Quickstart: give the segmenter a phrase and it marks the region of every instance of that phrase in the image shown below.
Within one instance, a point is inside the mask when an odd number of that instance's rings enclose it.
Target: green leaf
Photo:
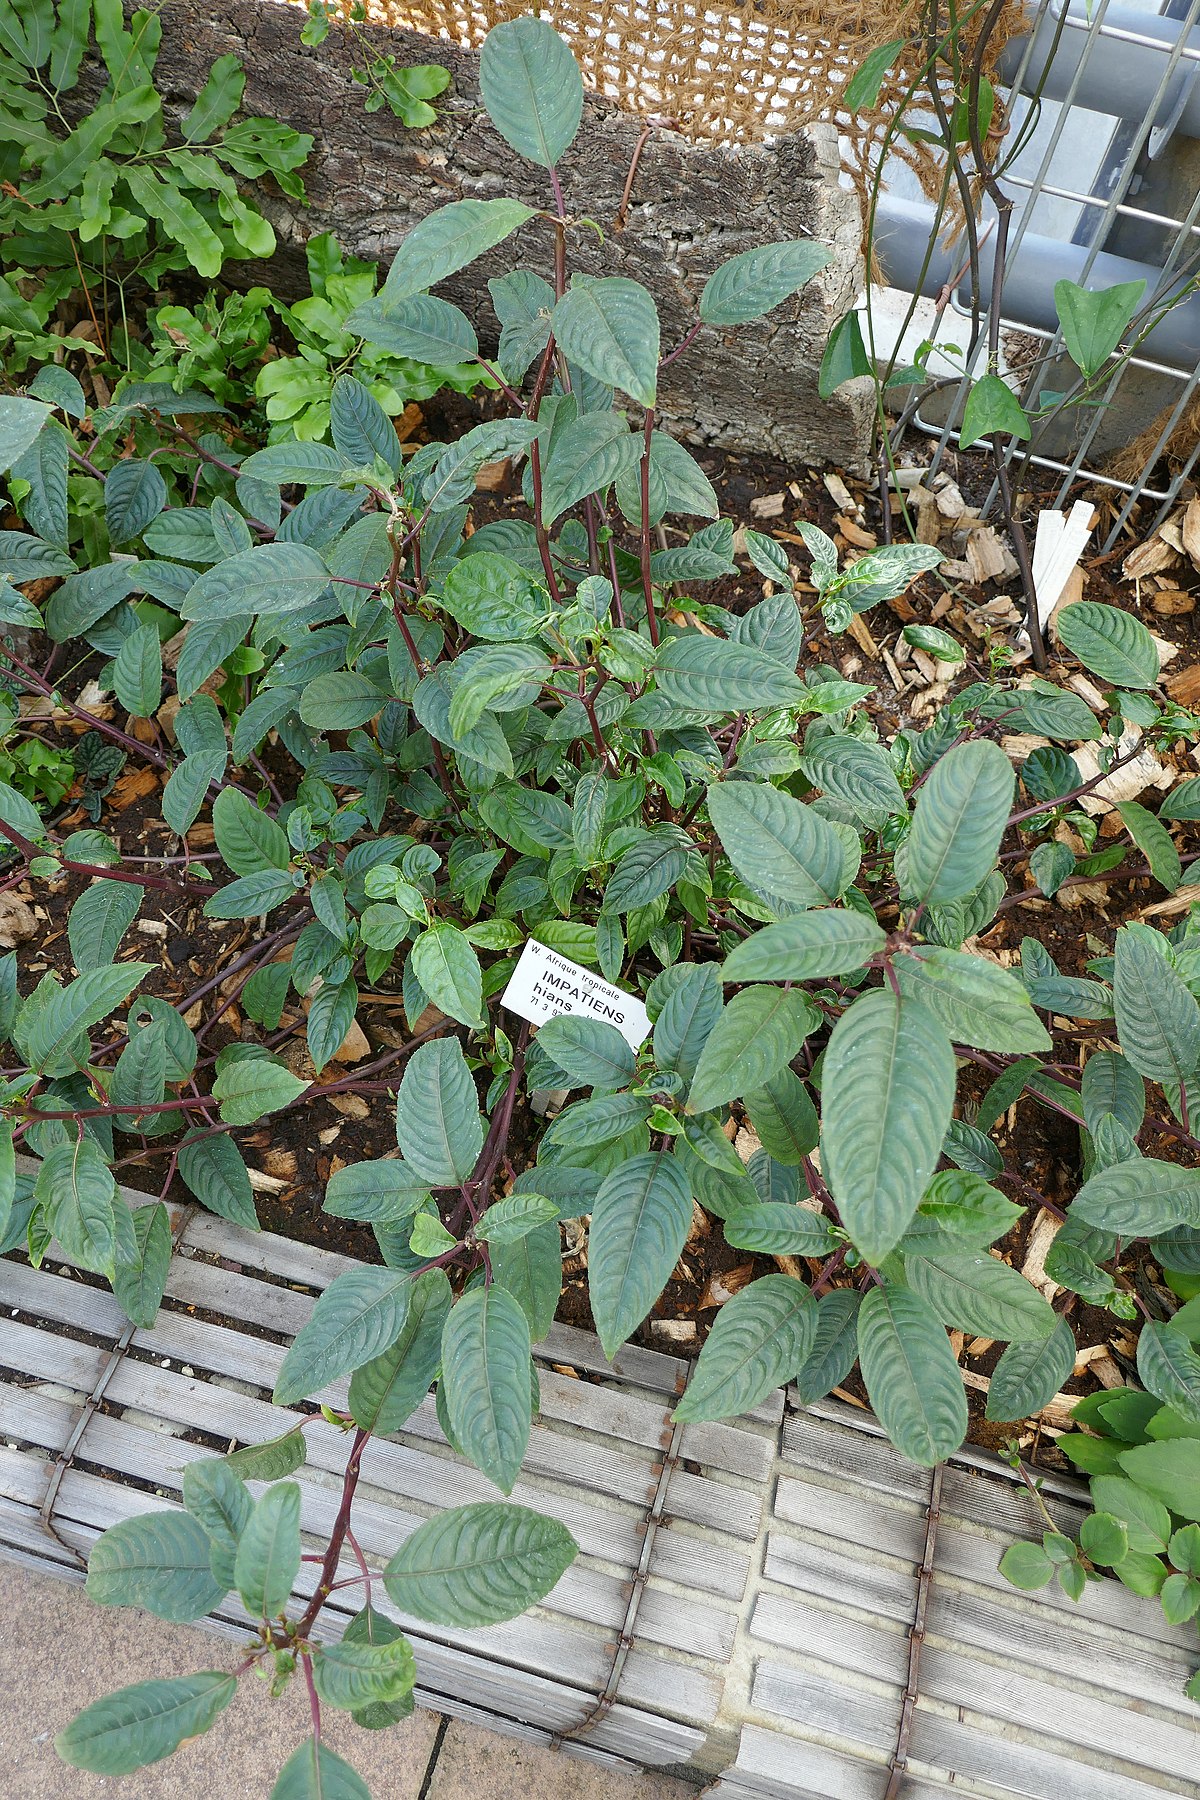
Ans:
[[[814,910],[766,927],[736,946],[722,966],[722,979],[727,982],[768,981],[813,981],[859,969],[885,947],[886,935],[874,919],[854,910]]]
[[[368,1788],[350,1764],[331,1750],[325,1742],[314,1738],[305,1742],[288,1759],[271,1791],[270,1800],[372,1800]]]
[[[1141,924],[1123,926],[1116,934],[1113,991],[1115,1016],[1121,1049],[1135,1069],[1148,1079],[1178,1087],[1192,1075],[1200,1062],[1200,1005],[1168,961],[1162,935]]]
[[[717,327],[736,326],[762,317],[811,281],[832,259],[830,251],[810,238],[776,243],[737,254],[721,265],[707,281],[700,299],[699,316],[705,323]]]
[[[966,898],[980,886],[994,864],[1013,800],[1015,774],[1006,754],[986,738],[955,746],[937,761],[920,791],[902,861],[902,888],[908,900],[933,905]]]
[[[920,946],[909,955],[895,957],[893,967],[902,993],[919,1001],[936,1018],[954,1042],[1010,1055],[1049,1051],[1053,1042],[1034,1009],[1027,988],[1011,973],[981,956],[944,948]]]
[[[1123,1521],[1103,1512],[1097,1512],[1084,1519],[1080,1532],[1080,1548],[1092,1562],[1109,1565],[1122,1561],[1129,1551],[1128,1533]]]
[[[118,946],[137,914],[145,893],[144,889],[133,883],[97,880],[82,893],[72,906],[68,919],[68,936],[75,965],[81,974],[107,967],[113,963]]]
[[[557,1222],[548,1222],[536,1226],[519,1237],[500,1237],[489,1242],[493,1279],[516,1299],[528,1319],[531,1339],[536,1342],[545,1338],[551,1329],[562,1288],[562,1265],[561,1236]],[[538,1170],[534,1179],[541,1180],[543,1175]]]
[[[428,214],[405,236],[388,272],[380,297],[389,306],[426,291],[504,240],[521,225],[534,216],[533,210],[512,199],[498,198],[490,201],[470,199],[453,202]]]
[[[765,653],[749,645],[689,632],[667,640],[661,647],[655,660],[654,671],[657,692],[681,709],[717,713],[767,710],[777,707],[803,707],[809,691],[798,677]],[[730,790],[738,784],[722,784]]]
[[[264,614],[273,619],[300,611],[319,598],[329,585],[329,573],[319,553],[307,545],[289,542],[264,543],[224,559],[199,577],[189,590],[179,610],[183,619],[207,622]]]
[[[525,1507],[498,1502],[484,1502],[449,1509],[419,1525],[388,1564],[383,1577],[390,1598],[404,1613],[458,1629],[472,1629],[513,1619],[547,1597],[578,1553],[578,1544],[564,1525]]]
[[[925,1250],[905,1256],[905,1275],[914,1291],[925,1299],[943,1323],[981,1335],[1022,1342],[1048,1339],[1055,1330],[1056,1318],[1048,1302],[1021,1273],[986,1252],[946,1253]]]
[[[337,1275],[317,1301],[310,1319],[299,1331],[281,1367],[273,1395],[276,1404],[287,1405],[315,1395],[341,1376],[350,1373],[384,1353],[397,1340],[404,1325],[411,1301],[412,1277],[405,1271],[361,1266]]]
[[[842,95],[842,103],[847,111],[853,112],[874,107],[878,100],[884,78],[905,47],[907,40],[901,37],[876,46],[856,68]]]
[[[766,1152],[775,1161],[787,1166],[798,1166],[818,1143],[819,1127],[815,1108],[804,1084],[790,1067],[785,1067],[760,1088],[747,1091],[742,1097],[745,1108]]]
[[[216,845],[227,865],[238,875],[243,876],[273,870],[286,870],[292,857],[285,831],[270,816],[238,789],[226,786],[218,795],[213,805],[212,816]]]
[[[874,375],[874,366],[862,334],[858,313],[852,310],[836,322],[828,337],[819,372],[818,393],[820,399],[827,402],[846,381],[854,378]]]
[[[1182,1224],[1200,1226],[1200,1171],[1140,1156],[1096,1172],[1080,1189],[1071,1205],[1071,1216],[1089,1225],[1126,1237],[1154,1236]]]
[[[327,1065],[345,1040],[356,1019],[359,995],[357,985],[352,976],[340,983],[334,983],[326,980],[310,1002],[306,1033],[309,1054],[318,1073]]]
[[[434,670],[419,683],[413,696],[412,705],[418,721],[433,737],[459,754],[477,762],[483,767],[511,778],[514,772],[512,753],[498,720],[485,711],[468,731],[456,731],[449,721],[455,691],[444,665]]]
[[[105,516],[110,540],[115,546],[136,539],[167,504],[167,487],[158,467],[152,462],[127,459],[116,463],[106,478],[104,490]]]
[[[851,1289],[835,1289],[815,1302],[817,1321],[808,1355],[793,1378],[796,1397],[801,1405],[810,1405],[823,1398],[844,1380],[857,1359],[857,1324],[860,1296]]]
[[[1000,1573],[1014,1586],[1022,1590],[1033,1591],[1046,1586],[1053,1578],[1054,1566],[1042,1545],[1034,1543],[1020,1542],[1010,1545],[1002,1557],[999,1566]]]
[[[256,1445],[248,1445],[227,1455],[224,1460],[231,1469],[244,1480],[274,1481],[284,1478],[303,1465],[306,1459],[306,1442],[301,1429],[296,1427],[276,1438]]]
[[[630,1157],[605,1177],[593,1202],[589,1246],[588,1280],[593,1316],[604,1351],[609,1360],[645,1318],[668,1281],[682,1251],[691,1224],[693,1203],[690,1184],[680,1162],[668,1152],[654,1151]]]
[[[1171,789],[1161,803],[1158,818],[1180,821],[1194,821],[1200,818],[1200,776],[1194,776],[1180,781]]]
[[[223,1457],[204,1457],[185,1465],[182,1483],[184,1502],[189,1513],[201,1524],[209,1538],[210,1565],[214,1577],[226,1592],[235,1586],[235,1562],[238,1543],[254,1511],[254,1504],[244,1482]]]
[[[1027,441],[1031,435],[1031,427],[1027,414],[1013,390],[999,375],[988,374],[973,383],[967,399],[960,436],[960,448],[964,449],[996,433]]]
[[[337,452],[353,465],[369,468],[377,458],[397,476],[400,470],[402,459],[395,425],[368,387],[350,374],[344,373],[335,377],[330,394],[331,431]]]
[[[220,1601],[226,1589],[211,1574],[208,1536],[200,1524],[184,1512],[156,1512],[125,1519],[107,1529],[93,1547],[88,1560],[87,1593],[96,1604],[136,1606],[172,1622],[188,1622],[204,1616]]]
[[[167,1280],[172,1253],[172,1241],[169,1217],[165,1205],[157,1203],[136,1208],[132,1214],[136,1254],[131,1261],[119,1253],[112,1279],[113,1292],[127,1318],[146,1330],[155,1323]]]
[[[412,972],[430,1001],[449,1017],[476,1029],[483,1025],[482,973],[478,958],[469,940],[459,928],[447,923],[430,926],[417,938],[410,953],[409,961]]]
[[[242,476],[280,486],[293,484],[312,487],[337,486],[347,475],[347,462],[333,447],[324,444],[304,442],[285,442],[267,446],[245,458],[240,466]],[[168,554],[167,546],[162,546],[159,553]]]
[[[66,551],[69,540],[69,520],[67,482],[71,439],[57,420],[50,420],[12,470],[12,477],[27,482],[30,490],[21,503],[22,518],[41,538]],[[75,378],[51,365],[46,368],[74,383]]]
[[[569,1079],[571,1085],[611,1090],[627,1085],[634,1075],[636,1060],[634,1053],[618,1030],[606,1022],[580,1016],[561,1016],[548,1019],[538,1032],[538,1044]]]
[[[662,824],[649,831],[619,859],[605,888],[603,907],[607,914],[621,914],[648,905],[668,892],[685,873],[694,854],[694,844],[678,826]]]
[[[290,1481],[271,1486],[257,1502],[238,1540],[234,1569],[235,1586],[252,1618],[275,1618],[284,1612],[301,1564],[300,1511],[300,1486]]]
[[[731,1418],[753,1409],[771,1392],[791,1379],[810,1352],[818,1313],[808,1288],[788,1275],[762,1276],[722,1305],[684,1394],[673,1415],[676,1420],[709,1420]]]
[[[474,637],[501,643],[534,638],[543,629],[552,611],[548,593],[523,566],[506,556],[482,550],[457,561],[447,575],[443,596],[445,605],[457,622]]]
[[[848,872],[845,844],[833,826],[812,808],[765,783],[722,782],[708,787],[707,805],[714,828],[736,871],[756,889],[801,907],[823,907],[836,900],[854,873]]]
[[[506,142],[520,155],[545,168],[554,168],[578,132],[582,113],[583,85],[578,65],[566,43],[547,23],[526,15],[494,26],[487,36],[480,54],[479,75],[481,96],[490,119]]]
[[[1172,1533],[1168,1547],[1169,1558],[1174,1568],[1190,1576],[1200,1576],[1200,1527],[1193,1524],[1181,1528]]]
[[[245,75],[238,56],[226,53],[215,60],[193,106],[181,121],[181,134],[187,144],[205,143],[220,128],[228,123],[240,106],[245,85]]]
[[[184,1139],[178,1150],[178,1169],[181,1177],[193,1195],[210,1211],[248,1230],[257,1231],[259,1227],[252,1189],[243,1155],[228,1134],[211,1134]]]
[[[1097,291],[1090,291],[1067,279],[1060,279],[1054,286],[1055,305],[1068,354],[1084,374],[1090,377],[1097,375],[1117,348],[1137,311],[1147,285],[1143,280],[1115,284]]]
[[[1140,1329],[1137,1350],[1138,1375],[1147,1390],[1191,1424],[1200,1426],[1200,1359],[1184,1334],[1170,1325],[1147,1319]]]
[[[1169,1575],[1158,1592],[1167,1624],[1179,1625],[1194,1617],[1200,1608],[1200,1581],[1181,1573]]]
[[[622,277],[580,280],[556,303],[551,324],[558,346],[570,360],[608,387],[618,388],[647,409],[655,405],[660,335],[658,313],[650,293],[640,284]]]
[[[336,670],[318,676],[305,687],[298,709],[302,721],[317,732],[349,730],[366,723],[383,709],[388,696],[373,682],[349,670]]]
[[[69,1074],[86,1055],[85,1033],[115,1010],[152,969],[152,964],[125,963],[86,971],[64,988],[54,988],[24,1028],[19,1014],[16,1028],[31,1067],[51,1078]]]
[[[0,473],[7,471],[31,448],[43,426],[52,417],[52,408],[39,401],[11,395],[0,395]]]
[[[899,1241],[918,1206],[940,1154],[955,1098],[957,1063],[943,1029],[919,1003],[881,988],[858,997],[834,1026],[824,1057],[822,1138],[823,1168],[847,1230],[864,1256],[877,1264]]]
[[[268,1057],[253,1057],[227,1064],[213,1082],[212,1095],[218,1101],[221,1119],[232,1126],[249,1124],[287,1105],[313,1085],[295,1076],[282,1064]]]
[[[331,1175],[326,1191],[324,1210],[334,1217],[384,1223],[397,1223],[420,1209],[429,1197],[429,1185],[398,1159],[382,1159],[350,1164]]]
[[[220,273],[226,256],[221,240],[197,207],[172,181],[165,179],[149,167],[130,161],[122,163],[122,177],[137,205],[162,226],[168,240],[182,248],[188,261],[200,276],[211,279]]]
[[[939,1234],[948,1232],[958,1239],[961,1247],[983,1248],[1007,1233],[1022,1216],[1022,1209],[1008,1201],[976,1173],[952,1169],[935,1174],[922,1197],[917,1216],[910,1231],[919,1229],[927,1220]]]
[[[120,1215],[128,1213],[124,1203],[117,1195],[114,1177],[95,1138],[82,1135],[54,1143],[46,1153],[37,1174],[34,1191],[36,1198],[46,1209],[49,1225],[67,1252],[87,1268],[112,1278],[119,1242]]]
[[[1134,1136],[1139,1132],[1145,1113],[1145,1088],[1141,1077],[1122,1054],[1115,1051],[1096,1051],[1089,1056],[1084,1066],[1081,1083],[1081,1097],[1086,1128],[1094,1134],[1104,1114],[1111,1114]]]
[[[1121,1476],[1097,1475],[1090,1481],[1093,1506],[1116,1517],[1126,1525],[1129,1548],[1143,1553],[1158,1554],[1164,1549],[1171,1534],[1170,1516],[1165,1506],[1145,1492],[1132,1481]]]
[[[532,1193],[518,1192],[491,1203],[475,1228],[476,1236],[493,1245],[512,1244],[525,1237],[536,1228],[556,1221],[561,1215],[558,1202]],[[503,1285],[512,1287],[506,1280]]]
[[[527,1447],[531,1423],[530,1336],[528,1320],[517,1300],[496,1283],[469,1291],[453,1306],[444,1326],[442,1340],[442,1384],[454,1439],[466,1456],[506,1494],[512,1491]]]
[[[896,1448],[912,1460],[931,1467],[958,1449],[966,1433],[968,1417],[962,1378],[944,1327],[923,1299],[909,1290],[875,1286],[865,1295],[859,1312],[858,1329],[860,1367],[871,1404]]]
[[[442,1331],[453,1300],[448,1280],[442,1269],[430,1269],[413,1281],[410,1306],[396,1341],[379,1356],[355,1369],[350,1381],[349,1410],[359,1428],[383,1434],[398,1431],[426,1397],[436,1377],[440,1363]]]
[[[207,1671],[182,1678],[141,1682],[120,1689],[87,1707],[54,1739],[58,1756],[71,1766],[103,1776],[122,1777],[169,1755],[187,1740],[202,1735],[229,1704],[237,1690],[237,1679],[228,1672]]]
[[[706,1040],[689,1090],[688,1107],[691,1114],[706,1112],[733,1099],[762,1088],[789,1065],[819,1021],[816,1011],[802,993],[755,985],[742,990],[724,1009]]]
[[[542,478],[542,519],[549,528],[560,515],[590,495],[603,494],[626,469],[634,470],[640,461],[642,446],[640,437],[631,431],[625,417],[617,411],[588,412],[555,431],[551,454],[545,461]]]
[[[906,804],[889,757],[881,745],[846,735],[837,735],[819,739],[806,748],[801,766],[807,778],[827,795],[844,803],[871,829],[880,830],[890,817],[906,812]]]
[[[992,1374],[985,1416],[994,1421],[1023,1420],[1039,1412],[1063,1388],[1073,1371],[1076,1354],[1074,1335],[1067,1321],[1060,1319],[1048,1337],[1010,1344],[1001,1356]]]
[[[725,1242],[733,1247],[767,1255],[797,1254],[807,1256],[825,1255],[837,1248],[838,1241],[828,1221],[809,1209],[791,1202],[766,1201],[760,1204],[740,1206],[730,1212],[724,1226]]]
[[[1200,1438],[1178,1438],[1143,1445],[1121,1452],[1118,1458],[1121,1470],[1145,1493],[1185,1520],[1200,1520]]]
[[[443,368],[477,359],[480,350],[474,328],[462,310],[431,294],[419,293],[391,303],[374,296],[352,310],[344,321],[344,330],[397,355]]]
[[[678,976],[662,1004],[654,1023],[653,1046],[655,1064],[660,1070],[677,1073],[686,1081],[692,1078],[704,1044],[723,1008],[720,979],[715,964],[704,963],[678,966]]]
[[[313,1659],[313,1678],[319,1700],[331,1706],[355,1712],[371,1705],[397,1702],[407,1697],[415,1684],[416,1666],[412,1647],[402,1634],[382,1643],[347,1641],[321,1647]]]
[[[407,1641],[399,1626],[368,1603],[350,1620],[341,1642],[346,1645],[356,1644],[383,1646]],[[384,1729],[411,1714],[415,1707],[410,1690],[397,1701],[372,1702],[353,1711],[352,1716],[356,1724],[365,1729]]]
[[[1102,679],[1124,688],[1143,689],[1153,687],[1159,678],[1160,662],[1158,649],[1148,628],[1130,612],[1097,602],[1079,602],[1061,609],[1057,619],[1059,638],[1087,669]]]
[[[442,1038],[420,1047],[409,1059],[397,1096],[397,1140],[405,1162],[414,1175],[431,1187],[456,1186],[470,1176],[484,1141],[474,1083],[457,1040]]]
[[[145,625],[137,628],[123,643],[113,663],[112,674],[113,689],[122,705],[135,717],[148,719],[159,706],[162,688],[162,663],[160,638],[155,625]]]
[[[1180,856],[1168,830],[1155,815],[1137,803],[1129,801],[1117,803],[1116,809],[1132,839],[1145,855],[1155,878],[1168,892],[1175,892],[1182,880],[1182,868]]]

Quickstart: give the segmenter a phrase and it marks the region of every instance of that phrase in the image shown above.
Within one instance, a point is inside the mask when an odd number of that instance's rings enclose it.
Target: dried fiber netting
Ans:
[[[477,49],[493,25],[534,10],[566,38],[592,88],[639,117],[668,119],[689,139],[747,143],[823,121],[840,127],[848,138],[850,166],[860,182],[926,60],[926,51],[910,45],[885,81],[875,111],[852,120],[840,107],[843,87],[872,49],[922,30],[922,19],[934,10],[926,0],[761,0],[742,6],[675,0],[550,0],[540,5],[514,0],[365,0],[368,22],[413,30]],[[927,191],[937,190],[942,167],[930,146],[900,143],[891,148],[914,165]],[[1010,0],[986,47],[985,72],[1021,23],[1025,0]],[[969,49],[971,25],[964,27],[962,50]],[[974,12],[976,31],[984,10]]]

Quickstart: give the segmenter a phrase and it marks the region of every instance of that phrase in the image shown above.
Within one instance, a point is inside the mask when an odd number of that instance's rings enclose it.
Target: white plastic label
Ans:
[[[520,958],[502,996],[502,1004],[536,1026],[557,1015],[570,1014],[595,1018],[616,1028],[636,1052],[650,1032],[650,1020],[642,1000],[610,984],[600,976],[531,939],[526,942]]]

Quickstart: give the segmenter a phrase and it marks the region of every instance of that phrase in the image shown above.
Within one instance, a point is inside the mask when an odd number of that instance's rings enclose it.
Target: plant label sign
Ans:
[[[527,941],[502,997],[502,1004],[536,1026],[557,1015],[572,1014],[590,1017],[614,1026],[636,1052],[650,1031],[649,1015],[641,1000],[606,981],[602,977],[531,939]]]

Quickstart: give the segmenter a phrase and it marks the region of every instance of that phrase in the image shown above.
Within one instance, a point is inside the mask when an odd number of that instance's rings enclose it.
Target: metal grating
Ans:
[[[1039,390],[1069,391],[1073,374],[1055,318],[1053,283],[1061,275],[1092,289],[1140,277],[1148,282],[1139,319],[1161,319],[1139,353],[1116,370],[1100,401],[1037,427],[1030,445],[1010,448],[1009,463],[1027,461],[1059,478],[1046,504],[1060,508],[1080,477],[1121,493],[1103,548],[1113,547],[1139,500],[1156,503],[1155,525],[1169,513],[1200,462],[1200,302],[1194,285],[1200,272],[1200,0],[1165,0],[1161,10],[1115,0],[1036,0],[1025,36],[1010,45],[1001,63],[1010,128],[1008,143],[1021,146],[1000,180],[1014,201],[1001,310],[1005,334],[1022,333],[1025,355],[1008,355],[1008,374],[1024,401],[1035,403]],[[939,242],[935,209],[906,194],[889,169],[876,207],[881,263],[894,288],[950,300],[939,322],[957,321],[964,358],[962,379],[944,379],[913,413],[913,422],[933,438],[933,473],[957,437],[969,379],[986,367],[990,206],[980,214],[982,276],[976,290],[962,270],[964,247]]]

